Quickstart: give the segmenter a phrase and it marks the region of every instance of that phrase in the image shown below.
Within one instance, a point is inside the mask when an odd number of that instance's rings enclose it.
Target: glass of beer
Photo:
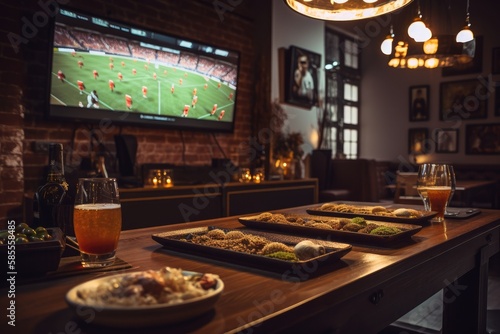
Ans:
[[[75,234],[79,246],[81,257],[81,262],[83,267],[102,267],[112,264],[114,261],[122,224],[121,209],[117,183],[115,178],[82,178],[78,180],[73,217],[73,221]]]
[[[442,222],[444,219],[444,214],[445,214],[447,205],[451,196],[454,183],[454,178],[453,171],[448,164],[431,164],[429,173],[429,181],[427,184],[426,189],[431,211],[438,212],[433,221]]]
[[[419,165],[417,180],[417,191],[422,199],[425,211],[431,211],[430,206],[427,190],[427,186],[431,181],[431,177],[430,173],[432,165],[433,164],[427,163]]]

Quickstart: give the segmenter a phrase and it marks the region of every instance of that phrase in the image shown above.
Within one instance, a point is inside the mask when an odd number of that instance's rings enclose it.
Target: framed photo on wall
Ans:
[[[487,114],[488,99],[489,95],[488,88],[482,81],[475,79],[446,82],[442,82],[440,86],[440,120],[448,120],[458,118],[464,120],[486,118]]]
[[[436,153],[458,153],[458,129],[436,129],[435,133]]]
[[[422,85],[420,86],[411,86],[409,89],[409,108],[410,112],[409,117],[410,121],[425,121],[429,120],[429,95],[430,85]]]
[[[291,46],[286,53],[285,72],[285,102],[291,104],[308,108],[318,104],[318,78],[321,67],[321,55],[295,46]]]
[[[410,128],[408,138],[408,154],[423,154],[427,153],[427,147],[426,147],[428,140],[428,128]]]
[[[483,155],[500,155],[500,123],[496,123],[494,124],[471,124],[466,126],[466,154]]]

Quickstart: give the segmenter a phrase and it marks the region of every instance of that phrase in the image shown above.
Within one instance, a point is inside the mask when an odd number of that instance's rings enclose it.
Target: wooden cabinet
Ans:
[[[234,215],[240,215],[286,208],[317,203],[317,179],[270,181],[258,184],[252,183],[229,183],[221,185],[211,184],[188,186],[176,186],[169,188],[154,188],[150,187],[129,189],[120,189],[120,197],[122,208],[123,231],[124,230],[202,220]]]
[[[223,186],[223,215],[228,216],[275,210],[305,205],[317,203],[318,186],[317,179],[304,179],[300,180],[290,180],[266,182],[258,184],[252,183],[228,183]]]

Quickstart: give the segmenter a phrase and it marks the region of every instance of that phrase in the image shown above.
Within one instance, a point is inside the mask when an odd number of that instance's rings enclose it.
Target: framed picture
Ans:
[[[321,55],[295,46],[291,46],[286,54],[285,73],[285,102],[287,103],[309,108],[318,104],[318,80],[319,72],[321,69]]]
[[[460,119],[464,120],[486,118],[487,114],[488,99],[489,95],[488,88],[482,81],[475,79],[471,79],[469,80],[447,82],[442,82],[440,88],[440,120]]]
[[[424,85],[420,86],[411,86],[409,89],[409,105],[410,115],[409,117],[410,121],[425,121],[429,120],[429,85]]]
[[[463,75],[475,73],[481,73],[483,68],[483,36],[477,36],[471,41],[463,44],[464,49],[463,53],[474,55],[471,61],[463,63],[457,62],[454,66],[442,68],[442,76]]]
[[[500,122],[495,124],[471,124],[466,126],[466,154],[489,155],[500,155]]]
[[[428,144],[428,128],[409,128],[408,145],[408,153],[413,154],[424,154],[428,152],[427,144]]]
[[[492,49],[492,74],[500,74],[500,47],[497,47]]]
[[[436,153],[458,153],[458,129],[436,129],[435,133]]]

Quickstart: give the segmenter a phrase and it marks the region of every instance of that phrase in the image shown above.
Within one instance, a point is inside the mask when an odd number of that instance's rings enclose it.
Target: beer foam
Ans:
[[[451,187],[449,186],[429,186],[425,188],[428,190],[451,190]]]
[[[116,209],[120,209],[121,205],[120,204],[112,203],[96,203],[94,204],[80,204],[75,206],[75,209],[93,211],[99,210]]]

